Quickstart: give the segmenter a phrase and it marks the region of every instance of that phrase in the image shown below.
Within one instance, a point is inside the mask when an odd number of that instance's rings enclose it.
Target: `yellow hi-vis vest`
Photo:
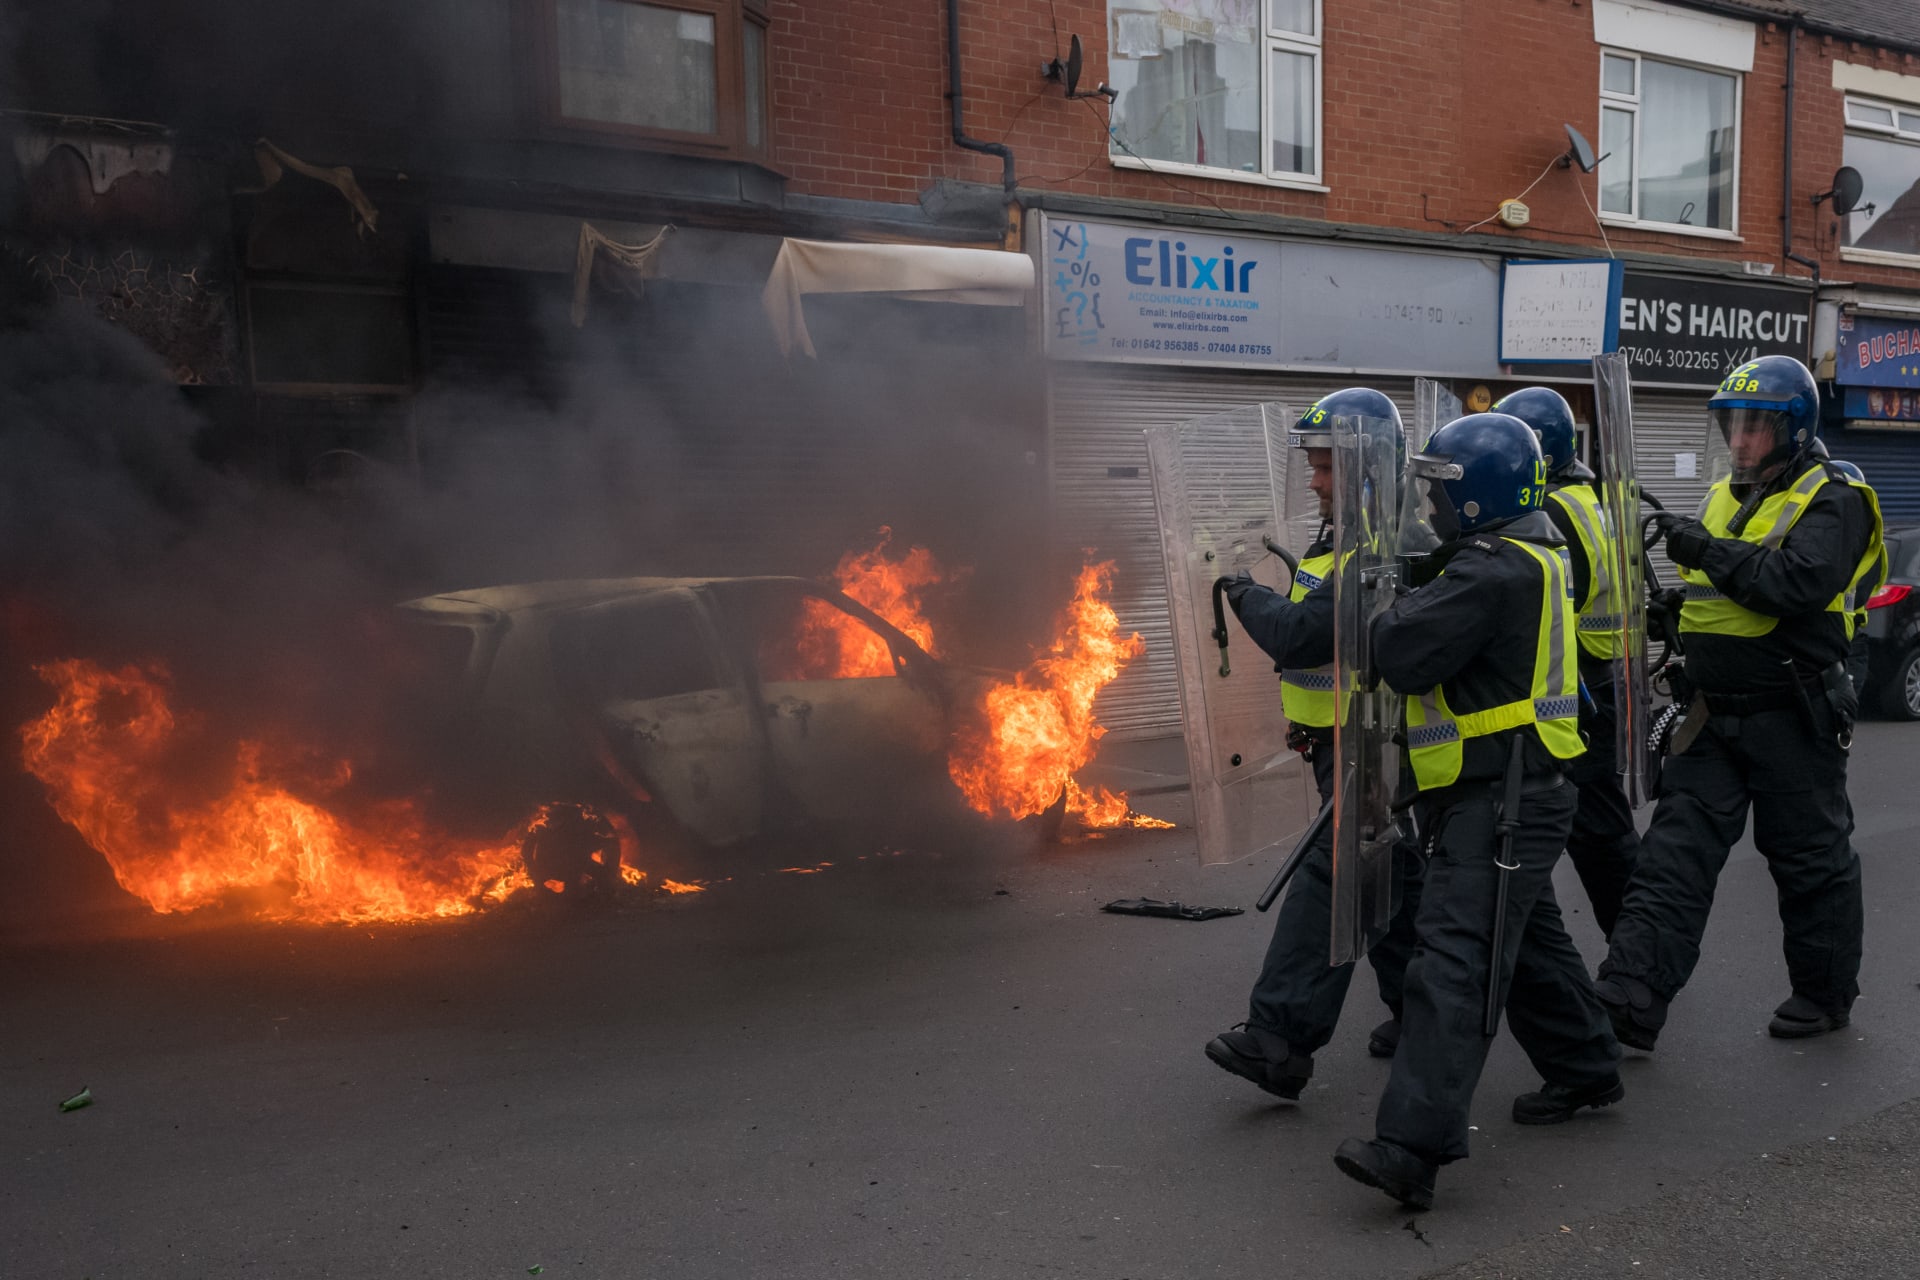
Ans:
[[[1590,578],[1587,598],[1576,602],[1578,643],[1583,654],[1596,659],[1613,659],[1620,656],[1622,620],[1622,588],[1613,571],[1613,535],[1610,521],[1591,485],[1569,484],[1549,492],[1548,499],[1556,502],[1568,513],[1589,566]]]
[[[1288,720],[1296,726],[1306,728],[1324,728],[1333,726],[1335,718],[1334,686],[1335,678],[1333,664],[1327,664],[1309,669],[1283,668],[1280,676],[1283,710]],[[1303,558],[1294,574],[1289,599],[1297,604],[1312,590],[1318,587],[1333,570],[1335,556],[1330,553]]]
[[[1443,685],[1406,701],[1408,754],[1418,787],[1424,791],[1451,785],[1461,774],[1465,740],[1533,724],[1545,748],[1557,759],[1571,759],[1586,750],[1577,726],[1579,699],[1575,614],[1568,592],[1565,563],[1555,552],[1513,539],[1502,539],[1532,556],[1543,572],[1542,602],[1530,697],[1483,710],[1456,714],[1450,707]]]
[[[1681,616],[1681,630],[1750,638],[1766,635],[1776,628],[1779,619],[1750,610],[1723,595],[1703,570],[1683,567],[1680,572],[1687,589]],[[1824,467],[1814,466],[1798,478],[1791,487],[1765,497],[1739,535],[1739,540],[1776,550],[1829,477]],[[1849,641],[1856,627],[1855,594],[1870,574],[1883,578],[1883,524],[1876,493],[1868,486],[1853,485],[1864,496],[1873,521],[1872,538],[1846,587],[1824,609],[1840,616]],[[1742,504],[1732,495],[1729,481],[1722,479],[1711,488],[1702,503],[1699,518],[1712,537],[1729,537],[1728,526]]]

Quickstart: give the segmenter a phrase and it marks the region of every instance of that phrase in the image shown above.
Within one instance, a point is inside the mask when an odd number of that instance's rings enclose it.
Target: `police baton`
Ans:
[[[1501,972],[1511,873],[1519,867],[1513,853],[1516,833],[1520,819],[1521,795],[1524,773],[1524,738],[1520,732],[1515,732],[1495,823],[1497,881],[1483,1034],[1489,1037],[1496,1035],[1502,1000]]]
[[[1268,910],[1298,869],[1312,844],[1326,828],[1333,816],[1334,800],[1329,798],[1274,875],[1256,902],[1256,909],[1264,913]]]

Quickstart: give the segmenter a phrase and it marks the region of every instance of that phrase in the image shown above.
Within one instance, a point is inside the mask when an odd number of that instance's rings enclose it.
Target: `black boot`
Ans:
[[[1242,1024],[1214,1038],[1205,1045],[1205,1055],[1223,1069],[1250,1081],[1268,1093],[1289,1100],[1297,1100],[1302,1089],[1312,1076],[1313,1062],[1311,1055],[1294,1053],[1284,1039],[1264,1029]]]
[[[1604,1006],[1619,1044],[1644,1051],[1652,1051],[1666,1016],[1667,1002],[1656,995],[1643,982],[1619,975],[1610,975],[1596,980],[1594,988]]]
[[[1540,1091],[1523,1094],[1514,1099],[1512,1114],[1515,1122],[1526,1125],[1544,1125],[1561,1123],[1571,1119],[1583,1107],[1602,1108],[1621,1100],[1626,1092],[1617,1073],[1583,1085],[1570,1086],[1547,1082]]]
[[[1380,1140],[1347,1139],[1341,1143],[1334,1156],[1334,1162],[1341,1171],[1357,1181],[1381,1190],[1404,1206],[1418,1210],[1430,1209],[1433,1201],[1436,1166],[1395,1144]]]
[[[1806,1038],[1821,1035],[1848,1026],[1850,1021],[1850,1010],[1844,1008],[1837,1010],[1825,1009],[1809,998],[1795,994],[1777,1008],[1768,1028],[1769,1034],[1776,1038]]]
[[[1393,1017],[1379,1024],[1370,1032],[1367,1046],[1369,1055],[1376,1058],[1389,1059],[1394,1056],[1401,1037],[1401,1024],[1398,1017]]]

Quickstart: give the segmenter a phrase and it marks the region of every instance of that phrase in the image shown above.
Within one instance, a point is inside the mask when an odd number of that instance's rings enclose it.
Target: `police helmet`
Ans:
[[[1862,469],[1852,462],[1844,460],[1831,460],[1828,465],[1834,470],[1845,476],[1851,483],[1865,485],[1867,482]]]
[[[1709,401],[1709,418],[1734,457],[1731,479],[1736,484],[1754,483],[1768,478],[1784,464],[1810,450],[1816,442],[1819,412],[1819,395],[1815,380],[1806,366],[1791,356],[1769,355],[1739,366],[1729,373]],[[1757,431],[1770,442],[1764,454],[1735,449],[1735,434],[1747,437]]]
[[[1485,412],[1459,418],[1437,430],[1422,451],[1411,459],[1412,477],[1427,482],[1436,534],[1447,542],[1467,532],[1483,530],[1540,510],[1545,500],[1546,464],[1537,436],[1525,422],[1504,412]]]
[[[1494,405],[1491,411],[1517,417],[1533,430],[1539,440],[1550,477],[1558,476],[1576,462],[1576,426],[1571,406],[1557,391],[1542,385],[1511,392]]]
[[[1289,442],[1292,448],[1333,448],[1332,421],[1337,418],[1388,420],[1403,443],[1404,435],[1397,407],[1387,395],[1371,388],[1355,387],[1334,392],[1321,398],[1299,418],[1291,429]]]

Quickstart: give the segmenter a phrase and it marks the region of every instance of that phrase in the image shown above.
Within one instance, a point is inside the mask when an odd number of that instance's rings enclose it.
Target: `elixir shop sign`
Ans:
[[[1472,255],[1377,249],[1253,236],[1222,236],[1195,231],[1050,217],[1044,222],[1045,344],[1052,359],[1215,365],[1318,372],[1496,376],[1494,336],[1499,303],[1497,259]]]
[[[1219,364],[1273,364],[1278,340],[1280,285],[1276,241],[1051,218],[1046,221],[1041,272],[1046,284],[1046,349],[1054,358]]]

